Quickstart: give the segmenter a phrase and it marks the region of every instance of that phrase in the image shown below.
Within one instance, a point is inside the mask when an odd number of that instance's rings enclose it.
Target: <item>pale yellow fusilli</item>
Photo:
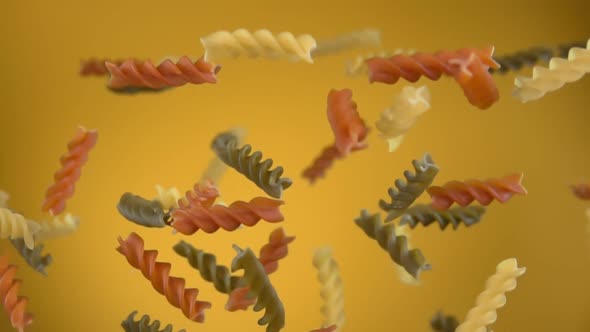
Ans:
[[[394,56],[400,54],[405,54],[410,55],[416,52],[412,49],[400,49],[402,48],[391,51],[382,51],[375,53],[371,53],[364,55],[360,55],[353,59],[347,62],[346,67],[346,74],[350,76],[361,76],[366,77],[368,74],[368,69],[365,63],[365,61],[371,58],[377,57],[386,58]]]
[[[310,35],[306,34],[295,37],[291,32],[282,32],[275,34],[266,29],[257,30],[253,33],[245,29],[239,29],[232,32],[228,31],[218,31],[200,39],[205,51],[204,60],[210,62],[215,62],[222,59],[235,58],[244,55],[252,58],[261,57],[274,59],[285,58],[295,61],[302,60],[308,63],[314,63],[311,54],[312,50],[316,48],[316,40]]]
[[[7,203],[10,198],[10,195],[7,193],[1,190],[0,191],[0,207],[7,207]]]
[[[168,210],[172,208],[178,208],[178,202],[181,197],[180,193],[176,187],[171,187],[167,189],[159,185],[155,186],[157,192],[157,196],[153,199],[159,202],[164,210]]]
[[[396,96],[393,105],[382,112],[379,119],[376,122],[376,127],[379,132],[381,137],[387,140],[389,147],[389,152],[393,152],[398,148],[402,141],[404,136],[420,115],[427,111],[430,107],[430,93],[426,85],[418,88],[407,86],[402,89],[401,93]]]
[[[331,249],[328,247],[322,247],[314,252],[313,263],[314,267],[318,270],[318,278],[321,284],[321,296],[324,301],[321,311],[324,316],[324,326],[336,325],[339,331],[345,324],[344,303],[343,283],[340,277],[339,267],[333,258]]]
[[[0,206],[0,239],[7,239],[5,238],[16,239],[20,238],[24,239],[26,247],[29,249],[33,249],[35,245],[34,236],[32,235],[39,230],[39,225],[32,221],[25,219],[25,217],[6,208]]]
[[[518,76],[515,80],[515,88],[513,94],[516,98],[523,102],[540,99],[547,93],[560,89],[567,83],[574,82],[582,78],[585,74],[590,73],[590,40],[589,38],[586,48],[573,47],[569,51],[567,59],[556,57],[551,58],[548,68],[539,66],[534,66],[533,71],[532,78]]]
[[[362,30],[354,31],[331,38],[320,40],[317,43],[317,48],[312,51],[313,57],[332,54],[360,47],[379,47],[381,44],[381,36],[380,31],[373,29],[364,29]]]
[[[74,232],[78,229],[80,221],[79,218],[69,213],[55,217],[51,220],[46,222],[39,223],[39,228],[34,235],[36,240],[41,241],[48,239],[65,236],[70,234]]]
[[[506,293],[515,289],[517,285],[516,279],[525,273],[526,268],[518,267],[516,258],[511,258],[503,261],[498,264],[496,269],[496,273],[489,278],[486,282],[486,289],[477,297],[476,304],[468,313],[463,323],[458,326],[455,332],[485,332],[489,329],[487,327],[495,322],[497,318],[496,310],[504,306],[506,302]]]

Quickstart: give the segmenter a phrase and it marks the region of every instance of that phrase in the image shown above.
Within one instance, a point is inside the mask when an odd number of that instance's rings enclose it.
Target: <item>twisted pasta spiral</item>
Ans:
[[[421,271],[426,270],[430,270],[431,266],[426,261],[422,253],[419,249],[413,249],[409,251],[406,236],[396,236],[395,225],[392,223],[383,223],[379,214],[370,215],[367,210],[362,210],[360,216],[353,221],[364,231],[366,235],[378,242],[381,248],[388,252],[393,261],[403,267],[412,276],[417,280]]]
[[[263,266],[267,275],[274,273],[278,269],[279,261],[285,258],[288,254],[288,245],[295,240],[295,237],[287,236],[282,228],[277,228],[271,232],[268,242],[260,249],[259,260]],[[248,299],[249,287],[244,287],[233,290],[230,294],[226,307],[227,311],[246,310],[251,305],[255,303],[255,299]]]
[[[415,228],[418,224],[422,224],[424,226],[428,226],[436,221],[439,225],[440,229],[443,230],[450,224],[452,224],[453,229],[457,229],[461,223],[468,227],[480,221],[486,210],[484,207],[478,206],[455,207],[445,211],[438,210],[429,205],[417,205],[408,209],[400,218],[400,225],[407,225],[411,228]]]
[[[533,47],[526,50],[516,52],[516,53],[506,55],[498,57],[495,57],[496,62],[501,66],[496,69],[491,69],[490,72],[504,74],[510,71],[517,71],[526,66],[532,66],[540,62],[547,62],[553,55],[553,50],[549,48],[540,46],[541,47]]]
[[[60,157],[60,163],[62,167],[54,174],[54,179],[55,183],[47,189],[44,202],[42,208],[44,212],[48,211],[53,215],[57,215],[64,211],[66,206],[66,200],[73,196],[75,189],[75,185],[81,175],[81,170],[83,166],[87,161],[89,152],[94,148],[98,138],[98,132],[95,130],[88,130],[83,127],[79,127],[75,137],[67,144],[68,152]]]
[[[441,187],[437,186],[432,186],[427,190],[432,199],[432,206],[440,210],[447,210],[453,203],[457,203],[461,206],[466,206],[470,204],[475,200],[479,203],[488,206],[494,199],[502,203],[507,201],[515,194],[526,195],[527,191],[522,185],[523,173],[519,174],[512,174],[500,179],[476,180],[469,180],[464,182],[454,181],[449,182]]]
[[[331,167],[335,160],[343,158],[342,157],[335,144],[332,145],[325,147],[317,158],[313,161],[311,165],[304,170],[302,176],[310,181],[311,184],[315,183],[319,178],[323,178],[327,170]]]
[[[18,295],[22,281],[14,278],[17,270],[17,266],[9,264],[8,256],[4,256],[0,256],[0,299],[5,311],[8,315],[13,328],[17,328],[21,332],[26,328],[32,324],[34,317],[31,313],[26,312],[26,307],[28,303],[27,297],[23,297]]]
[[[252,149],[251,145],[245,145],[240,148],[237,147],[238,141],[237,137],[229,131],[216,136],[211,145],[219,158],[227,165],[245,176],[263,190],[270,196],[276,198],[281,198],[283,190],[289,188],[292,184],[292,180],[288,178],[280,178],[283,173],[283,168],[279,166],[270,171],[273,163],[272,159],[267,159],[262,161],[262,154],[259,150],[251,153]]]
[[[342,156],[346,156],[352,151],[362,150],[368,146],[365,141],[368,133],[368,129],[357,111],[357,105],[352,99],[352,92],[350,89],[336,90],[332,89],[328,94],[327,103],[327,114],[330,125],[335,137],[335,145],[339,152]]]
[[[503,261],[498,264],[496,269],[496,273],[489,278],[486,282],[486,289],[477,297],[476,304],[468,313],[464,321],[457,327],[456,332],[487,332],[487,326],[495,322],[497,318],[497,310],[505,305],[506,301],[505,293],[514,290],[517,285],[517,278],[521,276],[526,272],[526,268],[518,267],[516,259],[512,258]]]
[[[343,284],[341,279],[338,265],[332,256],[332,250],[328,247],[323,247],[315,251],[313,259],[313,265],[318,271],[318,276],[321,286],[321,296],[324,302],[321,309],[324,319],[324,325],[336,325],[339,329],[343,327],[346,320],[344,310],[344,299]]]
[[[269,279],[262,264],[256,257],[252,250],[248,248],[244,250],[235,245],[233,247],[237,253],[236,257],[232,260],[231,269],[233,273],[239,270],[244,270],[244,274],[240,282],[250,287],[249,295],[254,295],[257,299],[253,309],[256,312],[265,309],[265,314],[258,322],[259,325],[267,325],[266,332],[278,332],[284,327],[285,321],[285,313],[283,305]]]
[[[178,208],[178,202],[180,198],[180,194],[177,188],[173,187],[166,189],[159,185],[155,186],[157,192],[157,196],[152,201],[158,201],[164,210],[168,210],[172,208]]]
[[[215,255],[208,253],[196,248],[184,241],[179,241],[173,248],[176,253],[181,256],[187,258],[191,266],[200,272],[201,277],[205,280],[213,283],[217,291],[227,294],[236,288],[240,277],[231,276],[229,269],[225,266],[217,265]]]
[[[34,248],[35,242],[33,234],[39,230],[39,225],[32,221],[26,219],[21,214],[15,213],[4,207],[0,207],[0,239],[4,239],[8,238],[13,239],[23,238],[27,248],[32,249]]]
[[[160,228],[166,226],[166,215],[159,201],[149,201],[140,196],[127,192],[122,195],[118,204],[117,209],[122,216],[128,220],[139,225],[147,227],[156,227]]]
[[[533,73],[531,78],[523,77],[522,76],[515,78],[513,95],[522,102],[526,102],[539,99],[548,93],[559,89],[567,83],[571,83],[580,79],[586,74],[590,72],[590,38],[585,48],[574,47],[569,50],[567,59],[555,57],[550,60],[548,68],[537,66],[533,68]]]
[[[366,60],[373,58],[389,58],[401,54],[405,54],[410,55],[415,53],[415,50],[411,49],[404,49],[400,48],[392,51],[382,51],[375,53],[371,53],[364,55],[360,55],[351,60],[346,63],[346,74],[350,76],[368,75],[368,69],[366,65]]]
[[[236,58],[241,55],[245,55],[252,58],[261,57],[274,59],[281,58],[286,58],[293,61],[302,60],[308,63],[314,63],[311,54],[312,50],[316,48],[316,40],[311,36],[306,34],[295,37],[291,32],[281,32],[275,35],[268,30],[264,29],[258,30],[252,33],[245,29],[238,29],[232,32],[226,31],[218,31],[200,39],[205,50],[204,61],[215,61],[227,58]]]
[[[42,253],[44,246],[43,244],[38,244],[32,249],[27,248],[25,244],[23,239],[11,239],[10,241],[13,246],[16,250],[23,258],[28,265],[36,271],[44,275],[47,275],[45,268],[51,264],[52,260],[52,256],[48,254],[43,256]]]
[[[422,160],[413,160],[412,164],[415,170],[415,174],[406,170],[404,173],[407,183],[400,179],[395,180],[394,187],[388,188],[388,193],[391,199],[391,203],[388,203],[383,199],[379,201],[379,206],[388,214],[385,220],[387,222],[395,219],[404,213],[406,209],[410,207],[419,196],[431,185],[439,170],[438,166],[434,162],[430,154],[425,153]]]
[[[313,56],[322,56],[337,53],[351,49],[361,47],[381,46],[381,36],[380,31],[373,29],[364,29],[362,30],[354,31],[331,38],[318,41],[317,46],[312,52]]]
[[[200,184],[205,184],[208,182],[219,183],[223,175],[228,167],[222,160],[215,156],[208,164],[199,181]],[[245,139],[247,131],[243,128],[236,127],[228,131],[233,134],[237,139],[236,147],[242,145]]]
[[[80,66],[80,73],[79,71],[80,76],[103,76],[108,74],[109,72],[104,62],[110,62],[119,65],[125,61],[123,60],[100,59],[92,58],[87,60],[82,60]]]
[[[57,216],[50,220],[50,221],[39,223],[39,230],[35,232],[35,239],[38,241],[42,241],[53,238],[65,236],[70,234],[74,232],[78,229],[80,222],[79,218],[69,213],[62,216]]]
[[[144,315],[137,321],[134,320],[137,313],[137,311],[133,311],[121,324],[121,325],[126,332],[173,332],[173,326],[170,324],[167,325],[160,330],[160,321],[156,320],[150,323],[150,318],[148,315]],[[179,332],[186,332],[185,328],[178,331]]]
[[[430,322],[431,327],[433,331],[438,332],[454,332],[459,324],[458,320],[453,316],[446,316],[439,310]]]
[[[125,256],[129,264],[133,267],[140,270],[146,279],[150,280],[154,289],[159,293],[165,296],[169,303],[175,307],[181,309],[184,315],[189,319],[196,322],[203,322],[205,317],[205,310],[211,307],[211,303],[197,300],[198,289],[185,289],[185,279],[170,276],[171,263],[156,262],[158,252],[155,250],[144,250],[144,242],[142,238],[135,233],[131,233],[126,240],[118,237],[119,246],[116,250],[120,253]]]

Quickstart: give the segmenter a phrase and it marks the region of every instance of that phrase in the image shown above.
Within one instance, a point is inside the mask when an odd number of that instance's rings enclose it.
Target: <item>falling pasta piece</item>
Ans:
[[[145,278],[151,281],[153,288],[159,293],[165,296],[169,303],[175,307],[181,309],[185,317],[193,321],[203,323],[205,318],[205,310],[211,308],[211,303],[197,300],[198,289],[189,289],[185,288],[185,280],[181,278],[170,276],[171,264],[156,261],[158,251],[154,250],[144,250],[144,242],[142,238],[135,233],[131,233],[127,239],[118,238],[119,245],[116,249],[118,252],[125,256],[129,264],[133,267],[141,271]]]
[[[283,304],[271,283],[265,270],[262,264],[255,255],[250,248],[244,250],[235,245],[233,246],[237,253],[236,257],[232,260],[231,269],[233,273],[239,270],[244,270],[244,274],[241,280],[242,285],[250,288],[249,294],[257,298],[253,310],[256,312],[266,309],[264,315],[258,322],[259,325],[267,325],[266,332],[278,332],[285,326],[285,312]]]
[[[140,88],[145,87],[152,89],[159,89],[182,86],[188,83],[197,84],[209,83],[213,84],[217,82],[216,74],[220,71],[221,67],[208,63],[202,59],[198,59],[195,63],[189,57],[182,57],[175,63],[168,58],[156,66],[150,61],[138,62],[132,60],[128,60],[119,65],[110,62],[106,62],[106,66],[111,74],[110,79],[107,86],[112,89]]]
[[[166,189],[159,185],[155,186],[157,192],[157,196],[153,199],[160,203],[160,204],[164,210],[168,210],[172,208],[178,208],[178,201],[181,196],[177,188],[173,187]]]
[[[0,207],[0,239],[4,239],[8,238],[13,239],[23,238],[25,244],[28,249],[34,249],[35,243],[34,234],[40,229],[40,225],[30,220],[25,219],[25,217],[6,208]]]
[[[233,290],[237,288],[239,277],[231,275],[228,267],[220,265],[217,265],[217,259],[215,255],[196,248],[184,241],[179,241],[173,248],[177,254],[187,259],[191,266],[200,272],[201,277],[206,281],[214,284],[216,290],[227,295]]]
[[[160,321],[156,320],[150,323],[150,318],[148,315],[144,315],[137,321],[134,320],[136,315],[137,315],[137,311],[133,311],[121,324],[121,325],[126,332],[173,332],[173,326],[170,324],[167,325],[160,330]],[[177,332],[186,332],[186,329],[182,329]]]
[[[383,223],[379,214],[369,214],[367,210],[362,210],[360,216],[353,221],[361,228],[368,237],[377,241],[381,248],[388,252],[392,260],[397,264],[401,266],[412,276],[416,279],[418,279],[420,272],[431,269],[431,265],[427,263],[422,253],[419,249],[408,250],[408,242],[405,236],[396,234],[395,225],[392,223]]]
[[[11,239],[10,241],[13,246],[19,254],[32,269],[44,275],[47,275],[46,268],[51,264],[52,260],[52,256],[48,254],[49,255],[42,255],[42,253],[44,246],[43,244],[38,244],[32,249],[28,249],[25,244],[23,239]]]
[[[404,173],[407,183],[400,179],[395,180],[394,187],[388,188],[388,193],[391,199],[389,204],[383,199],[379,201],[379,206],[388,214],[384,221],[391,221],[402,215],[414,202],[432,183],[438,173],[439,169],[430,155],[426,152],[421,160],[413,160],[412,164],[415,170],[415,174],[406,170]]]
[[[346,65],[346,74],[350,76],[364,76],[368,75],[368,69],[366,65],[366,60],[373,58],[388,58],[392,57],[396,55],[403,54],[410,55],[415,53],[415,50],[409,49],[396,49],[392,51],[382,51],[375,53],[371,53],[364,55],[360,55],[356,57],[352,60],[348,61]]]
[[[346,320],[344,310],[344,297],[343,284],[341,279],[338,265],[332,256],[332,250],[328,247],[323,247],[316,250],[313,257],[313,264],[318,272],[318,279],[321,285],[321,296],[324,302],[322,306],[321,311],[324,317],[324,326],[336,325],[339,329],[343,327]]]
[[[205,184],[211,182],[219,184],[222,177],[228,167],[220,158],[216,156],[216,157],[211,160],[202,175],[199,181],[200,184]],[[246,130],[242,128],[234,128],[228,131],[237,138],[237,146],[241,146],[245,140],[246,134]]]
[[[584,48],[578,47],[570,48],[567,59],[557,57],[553,57],[549,62],[548,67],[534,66],[531,78],[519,76],[514,81],[515,88],[512,95],[524,103],[542,98],[545,94],[560,89],[567,83],[571,83],[579,80],[585,75],[590,72],[590,38]]]
[[[39,223],[39,229],[35,233],[35,239],[39,241],[43,241],[54,238],[66,236],[73,233],[78,229],[80,222],[79,218],[69,213],[54,217],[50,221],[44,222]]]
[[[459,324],[458,320],[453,316],[446,316],[439,310],[430,322],[431,327],[433,331],[438,332],[454,332]]]
[[[325,177],[326,171],[331,167],[335,160],[343,158],[335,144],[325,147],[320,154],[312,163],[312,164],[305,169],[302,174],[304,178],[308,179],[311,184],[315,183],[317,179]]]
[[[572,185],[571,188],[572,193],[578,198],[582,200],[590,200],[590,183],[577,183],[579,184]]]
[[[53,215],[57,215],[64,211],[66,206],[66,200],[73,196],[75,189],[75,185],[81,175],[82,168],[87,161],[89,152],[94,148],[98,138],[98,132],[95,130],[88,130],[83,127],[79,127],[75,137],[67,144],[68,152],[60,157],[61,168],[54,174],[54,179],[55,183],[47,189],[42,209],[45,212],[49,211]]]
[[[496,269],[496,273],[489,278],[486,282],[486,288],[477,298],[475,307],[470,310],[462,323],[456,328],[455,332],[485,332],[488,326],[494,323],[497,318],[497,310],[505,305],[506,301],[505,293],[514,290],[517,285],[517,278],[521,276],[526,272],[526,268],[518,267],[516,258],[511,258],[503,261],[498,264]]]
[[[389,147],[389,152],[395,151],[401,143],[403,137],[414,124],[418,117],[430,108],[430,92],[426,86],[422,86],[418,88],[407,86],[402,89],[400,94],[395,97],[393,105],[386,109],[381,113],[380,118],[375,125],[380,134],[383,139],[387,140]]]
[[[440,229],[443,230],[450,224],[452,224],[453,229],[457,229],[462,222],[467,227],[468,227],[480,221],[486,210],[484,207],[478,206],[457,207],[451,208],[445,211],[440,211],[429,205],[416,205],[409,208],[400,218],[400,225],[407,225],[411,228],[415,228],[419,223],[426,227],[430,225],[436,221],[439,225]]]
[[[248,144],[238,149],[238,139],[232,132],[225,132],[216,136],[211,145],[219,158],[227,165],[245,176],[263,190],[270,196],[276,198],[281,198],[282,192],[292,185],[292,179],[281,177],[284,171],[282,167],[277,167],[271,171],[273,160],[269,159],[262,161],[262,154],[259,150],[252,153],[252,147]]]
[[[336,90],[332,89],[328,94],[327,103],[327,114],[329,122],[335,137],[335,144],[340,154],[346,156],[352,151],[364,149],[368,146],[365,140],[368,133],[368,129],[357,111],[357,105],[352,99],[352,92],[350,89]]]
[[[4,309],[8,315],[12,327],[17,329],[22,332],[29,326],[32,324],[34,317],[31,313],[26,312],[26,307],[28,303],[28,297],[23,297],[18,295],[22,281],[15,278],[17,270],[17,266],[9,264],[8,256],[2,255],[0,258],[0,299]]]
[[[167,215],[164,211],[160,202],[156,201],[150,201],[140,196],[129,193],[123,193],[117,206],[117,209],[123,217],[132,222],[145,227],[155,227],[160,228],[166,226]]]
[[[362,30],[354,31],[331,38],[318,41],[317,46],[312,52],[313,57],[338,53],[356,48],[365,47],[379,47],[381,44],[381,35],[380,31],[373,29],[364,29]]]
[[[526,195],[527,191],[522,185],[523,173],[518,174],[511,174],[500,179],[476,180],[468,180],[464,182],[454,181],[449,182],[442,186],[432,186],[427,190],[432,199],[432,206],[440,210],[447,210],[454,202],[464,207],[476,201],[482,205],[486,206],[490,204],[495,200],[501,203],[506,203],[514,194]]]
[[[369,81],[390,84],[395,84],[401,77],[410,82],[417,82],[422,75],[431,80],[437,80],[443,75],[453,76],[462,89],[465,95],[471,104],[481,109],[487,109],[500,98],[498,90],[488,70],[490,68],[498,68],[499,66],[492,58],[494,47],[482,49],[462,49],[454,51],[444,51],[433,54],[418,53],[411,55],[400,54],[389,58],[373,58],[366,61],[369,72]]]
[[[121,65],[125,60],[100,59],[92,58],[90,59],[81,61],[79,75],[82,76],[106,76],[109,72],[104,62],[109,62],[117,65]]]
[[[547,62],[554,54],[553,50],[547,47],[539,46],[537,47],[532,47],[528,49],[505,55],[495,57],[495,60],[499,63],[500,67],[496,69],[491,69],[490,72],[504,74],[510,71],[518,71],[525,67],[533,66],[540,62]]]
[[[233,59],[243,55],[252,58],[259,57],[273,59],[285,58],[294,61],[302,60],[308,63],[313,63],[312,52],[316,47],[316,40],[311,36],[306,34],[295,37],[291,32],[281,32],[276,35],[265,29],[258,30],[253,33],[245,29],[239,29],[232,32],[228,31],[218,31],[200,39],[205,51],[204,59],[207,61],[216,62],[223,59]]]
[[[404,284],[416,286],[420,285],[420,281],[412,276],[405,268],[400,265],[396,264],[395,267],[397,271],[398,275],[400,279]],[[404,236],[406,239],[408,247],[411,247],[410,238],[410,232],[408,232],[408,227],[404,225],[399,225],[396,230],[396,236]]]
[[[288,245],[295,240],[295,237],[287,236],[282,228],[278,228],[271,232],[267,243],[260,249],[259,256],[259,260],[263,266],[267,275],[274,273],[278,269],[279,261],[285,258],[288,254]],[[244,287],[233,290],[230,295],[226,305],[227,311],[247,310],[249,306],[254,304],[257,300],[248,298],[249,287]]]

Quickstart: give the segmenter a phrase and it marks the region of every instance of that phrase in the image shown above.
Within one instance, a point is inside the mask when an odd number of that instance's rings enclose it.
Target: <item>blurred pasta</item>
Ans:
[[[419,204],[411,207],[401,216],[399,224],[402,225],[407,225],[411,228],[415,228],[419,223],[426,227],[435,222],[437,222],[441,230],[444,230],[450,223],[455,231],[462,222],[467,227],[468,227],[480,221],[486,210],[484,207],[478,206],[454,207],[444,211],[438,210],[430,205]]]
[[[43,244],[38,244],[32,249],[27,248],[25,244],[23,239],[11,239],[10,241],[12,245],[18,253],[32,269],[44,275],[47,275],[46,268],[50,265],[52,261],[52,257],[50,254],[42,255],[42,253],[44,246]]]
[[[8,315],[12,327],[17,329],[22,332],[33,323],[34,316],[30,313],[26,312],[26,307],[28,303],[28,297],[18,296],[22,281],[15,278],[18,267],[15,265],[9,264],[9,260],[7,256],[3,255],[0,258],[0,297],[4,310]]]
[[[381,36],[380,31],[373,29],[364,29],[362,30],[353,31],[346,33],[344,33],[334,37],[320,40],[317,43],[317,47],[312,52],[313,57],[328,55],[338,53],[356,48],[367,47],[379,47],[381,44]]]
[[[343,286],[338,265],[332,256],[332,251],[330,247],[323,247],[316,250],[313,257],[313,264],[318,272],[318,279],[321,285],[321,296],[323,300],[321,311],[324,317],[324,326],[330,326],[334,325],[338,326],[336,330],[340,329],[345,325],[344,299],[344,293]]]
[[[161,329],[160,328],[160,321],[156,320],[150,323],[150,317],[144,314],[138,321],[134,321],[136,314],[137,316],[137,311],[133,311],[121,324],[125,332],[173,332],[173,327],[170,323]],[[182,329],[177,332],[186,332],[186,329]]]
[[[22,238],[25,244],[28,249],[33,249],[35,245],[34,235],[39,229],[39,224],[26,219],[21,214],[15,213],[8,209],[9,208],[0,207],[0,239],[17,239]]]

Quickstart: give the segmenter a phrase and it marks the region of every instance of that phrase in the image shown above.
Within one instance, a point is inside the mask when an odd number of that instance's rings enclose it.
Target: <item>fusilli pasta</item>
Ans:
[[[244,270],[244,274],[241,280],[242,286],[246,286],[250,287],[249,295],[253,295],[257,300],[253,310],[257,312],[265,308],[265,314],[258,322],[259,325],[267,325],[266,332],[278,332],[284,327],[285,321],[285,311],[282,303],[270,281],[268,276],[262,264],[255,255],[250,248],[244,250],[235,245],[233,246],[237,253],[236,257],[232,260],[231,269],[233,273],[239,270]]]
[[[381,44],[381,35],[380,31],[373,29],[364,29],[362,30],[354,31],[331,38],[317,41],[317,47],[312,52],[313,57],[337,53],[351,49],[362,47],[379,47]]]
[[[515,88],[512,94],[522,102],[526,102],[539,99],[548,93],[559,89],[567,83],[571,83],[580,79],[586,74],[590,72],[590,38],[585,48],[575,47],[570,49],[568,55],[567,59],[555,57],[550,60],[548,67],[543,67],[537,66],[533,68],[532,78],[519,76],[514,80]]]
[[[379,58],[388,58],[400,54],[405,54],[410,55],[415,53],[415,50],[411,49],[396,49],[392,51],[382,51],[375,53],[371,53],[364,55],[360,55],[351,60],[346,63],[346,74],[350,76],[355,76],[368,75],[368,69],[365,62],[369,59],[378,57]]]
[[[27,297],[23,297],[18,295],[22,281],[15,278],[18,267],[10,264],[7,256],[4,255],[0,257],[0,299],[4,309],[8,315],[13,328],[17,328],[19,332],[23,332],[26,328],[32,324],[34,317],[32,314],[25,311],[28,303]]]
[[[203,172],[199,181],[200,184],[206,184],[207,182],[211,182],[219,184],[222,177],[228,167],[221,159],[216,156],[209,163],[207,167],[204,172]],[[246,130],[242,128],[233,128],[228,131],[235,136],[237,140],[237,146],[241,146],[245,140],[246,134]]]
[[[341,279],[338,265],[332,256],[332,250],[328,247],[323,247],[316,250],[313,257],[313,264],[318,272],[318,279],[321,285],[321,291],[320,293],[324,303],[322,306],[321,311],[324,316],[324,325],[328,326],[332,325],[336,325],[339,330],[343,327],[346,320],[344,310],[344,297],[343,284]]]
[[[8,238],[13,239],[23,238],[27,248],[33,249],[35,244],[34,235],[39,229],[40,226],[34,222],[26,219],[21,214],[15,213],[6,208],[0,207],[0,239],[4,239]]]
[[[140,196],[127,192],[122,195],[116,208],[123,217],[132,222],[145,227],[165,227],[166,223],[167,215],[164,211],[160,202],[158,201],[150,201]]]
[[[152,200],[159,202],[164,210],[168,210],[172,208],[178,208],[178,202],[181,196],[180,193],[176,187],[173,187],[166,189],[159,185],[155,186],[157,192],[157,196]]]
[[[395,226],[393,223],[383,223],[379,214],[370,215],[367,210],[362,210],[360,216],[353,221],[362,229],[368,237],[377,241],[382,249],[388,252],[391,258],[395,263],[400,265],[411,275],[416,279],[418,279],[420,272],[424,270],[430,270],[431,266],[426,261],[422,253],[419,249],[408,250],[408,246],[407,237],[396,235]]]
[[[368,129],[357,111],[357,105],[352,99],[352,92],[350,89],[336,90],[332,89],[328,94],[327,103],[327,114],[330,125],[335,137],[335,145],[341,155],[346,156],[352,151],[360,150],[367,147],[365,140],[368,133]]]
[[[497,318],[496,310],[504,306],[506,302],[506,293],[515,289],[517,285],[517,278],[521,276],[526,272],[526,268],[518,267],[516,259],[512,258],[503,261],[498,264],[496,269],[496,273],[489,278],[486,282],[486,289],[477,297],[476,304],[468,313],[464,321],[456,328],[455,332],[487,332],[487,326],[493,324]]]
[[[270,169],[273,163],[272,159],[267,159],[262,162],[262,154],[259,150],[252,153],[252,146],[248,144],[238,149],[238,139],[232,132],[224,132],[215,137],[212,143],[212,148],[220,159],[228,166],[233,168],[253,182],[270,196],[276,198],[281,198],[283,190],[289,188],[292,184],[292,180],[288,178],[280,178],[283,173],[283,168],[279,166],[272,170]]]
[[[420,285],[420,281],[408,273],[405,268],[400,265],[395,264],[395,268],[400,279],[404,284],[411,285],[416,285],[414,286]],[[406,242],[408,247],[412,247],[410,240],[411,235],[406,225],[399,225],[396,230],[396,236],[403,236],[406,238]]]
[[[65,213],[67,214],[54,217],[49,221],[39,223],[39,228],[34,235],[36,240],[41,241],[45,241],[45,240],[68,235],[74,232],[78,229],[80,222],[79,218],[69,213]]]
[[[302,174],[303,177],[308,179],[311,184],[315,183],[319,178],[323,178],[327,170],[331,167],[335,160],[343,158],[335,144],[325,147],[317,158],[313,161],[311,165],[304,170]]]
[[[422,224],[424,226],[428,226],[436,221],[439,225],[440,229],[444,230],[450,223],[455,231],[462,222],[467,227],[479,222],[486,210],[484,207],[478,206],[455,207],[444,211],[438,210],[429,205],[416,205],[409,208],[400,218],[400,225],[407,225],[411,228],[415,228],[418,224]]]
[[[391,203],[388,203],[383,199],[379,201],[379,206],[388,214],[384,221],[391,221],[402,215],[427,188],[431,185],[439,170],[438,166],[434,162],[430,154],[425,153],[422,160],[413,160],[412,164],[415,170],[415,174],[406,170],[404,173],[407,183],[400,179],[395,180],[394,187],[388,188],[388,193],[391,199]]]
[[[458,320],[453,316],[449,316],[451,315],[446,316],[439,310],[435,315],[430,322],[431,327],[433,331],[438,332],[454,332],[459,324]]]
[[[389,148],[389,152],[395,151],[400,145],[404,135],[413,125],[419,116],[425,112],[430,108],[430,92],[426,86],[422,86],[418,88],[407,86],[402,89],[400,94],[395,97],[394,104],[382,112],[379,119],[375,124],[377,129],[380,133],[381,137],[388,141]]]
[[[170,323],[161,329],[160,328],[160,321],[156,320],[150,323],[150,318],[148,315],[144,315],[137,321],[134,320],[137,313],[137,311],[133,311],[121,324],[125,332],[173,332],[173,327]],[[186,332],[185,328],[178,331],[179,332]]]
[[[44,246],[43,244],[38,244],[32,249],[27,248],[25,244],[23,239],[11,239],[10,241],[13,246],[16,250],[30,267],[36,271],[44,275],[47,275],[45,268],[51,264],[52,260],[52,256],[48,254],[49,255],[42,255],[42,253]]]
[[[308,63],[313,63],[311,52],[316,48],[316,41],[311,35],[300,35],[296,37],[291,32],[281,32],[276,35],[265,29],[258,30],[253,33],[245,29],[239,29],[232,32],[228,31],[218,31],[200,39],[205,51],[204,60],[215,62],[222,59],[232,59],[244,55],[253,58],[259,57],[275,59],[280,58],[286,58],[293,61],[302,60]]]

